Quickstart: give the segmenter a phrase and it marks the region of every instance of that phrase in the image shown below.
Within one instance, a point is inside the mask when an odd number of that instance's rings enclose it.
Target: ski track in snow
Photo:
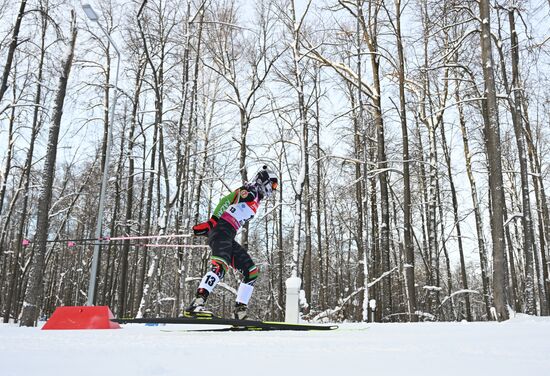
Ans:
[[[536,318],[522,315],[503,323],[340,324],[340,330],[324,332],[182,332],[183,328],[197,328],[197,326],[169,325],[163,326],[125,325],[122,330],[42,331],[37,328],[20,328],[16,325],[0,324],[0,376],[38,375],[44,376],[153,375],[206,375],[210,374],[237,375],[249,374],[272,375],[337,375],[344,374],[428,376],[451,375],[471,376],[493,374],[504,375],[546,375],[550,369],[550,318]]]

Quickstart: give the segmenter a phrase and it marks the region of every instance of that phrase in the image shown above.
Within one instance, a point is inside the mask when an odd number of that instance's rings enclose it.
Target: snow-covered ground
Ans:
[[[323,332],[191,332],[174,331],[184,327],[175,325],[161,326],[125,325],[122,330],[48,331],[5,324],[0,325],[0,376],[13,376],[114,375],[119,376],[134,375],[275,375],[279,376],[310,375],[423,375],[467,376],[484,375],[550,375],[550,319],[519,316],[505,323],[430,323],[408,324],[342,324],[338,330]]]

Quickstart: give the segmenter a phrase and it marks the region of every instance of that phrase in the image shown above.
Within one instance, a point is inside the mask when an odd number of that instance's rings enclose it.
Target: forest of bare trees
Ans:
[[[257,319],[282,320],[284,315],[284,281],[292,275],[302,278],[301,311],[305,319],[339,321],[505,320],[516,312],[538,315],[550,314],[550,210],[546,193],[550,183],[550,3],[546,0],[102,0],[90,1],[100,18],[97,23],[87,19],[79,2],[66,0],[0,1],[0,316],[30,327],[62,305],[107,304],[117,316],[177,316],[193,296],[199,279],[209,266],[209,250],[203,238],[189,236],[191,225],[209,218],[220,197],[249,179],[264,162],[280,175],[281,190],[239,236],[262,270],[249,313]],[[209,302],[219,315],[228,315],[232,308],[239,276],[230,272]],[[95,236],[103,174],[108,175],[101,237]],[[100,244],[95,296],[88,296],[94,246]],[[116,81],[116,63],[120,63],[120,80]]]

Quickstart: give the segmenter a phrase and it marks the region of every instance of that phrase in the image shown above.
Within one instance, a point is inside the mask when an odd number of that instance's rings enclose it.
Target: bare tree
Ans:
[[[41,30],[40,49],[36,80],[36,89],[33,102],[34,104],[29,145],[23,171],[22,178],[24,182],[23,189],[24,192],[21,213],[15,245],[15,249],[12,272],[8,288],[4,318],[4,322],[8,322],[17,286],[19,282],[20,265],[20,256],[23,249],[23,240],[25,223],[29,217],[27,214],[29,205],[30,197],[31,171],[35,145],[38,134],[42,124],[40,117],[43,92],[44,65],[46,50],[46,35],[48,27],[48,10],[41,2],[42,12],[40,30]],[[1,206],[2,198],[0,198],[0,208]]]
[[[232,1],[214,10],[214,19],[208,23],[212,30],[206,47],[209,52],[208,61],[203,58],[203,63],[226,81],[230,91],[227,95],[227,102],[238,108],[240,136],[238,140],[239,146],[239,169],[242,182],[248,181],[247,158],[249,151],[247,140],[250,126],[253,121],[266,113],[269,107],[260,91],[280,54],[272,45],[272,9],[266,1],[259,2],[254,16],[257,21],[258,29],[241,28],[238,24],[236,4]],[[241,243],[246,248],[248,244],[248,224],[241,234]]]
[[[505,203],[503,188],[500,131],[498,115],[498,107],[494,74],[492,48],[490,5],[488,0],[480,0],[479,7],[481,26],[481,36],[480,40],[484,81],[485,85],[485,113],[484,119],[485,123],[484,134],[489,166],[489,185],[491,196],[491,229],[493,245],[493,287],[496,316],[498,320],[505,320],[509,319],[507,288],[507,266],[505,252],[503,210]]]
[[[401,124],[402,144],[403,172],[403,235],[404,261],[403,270],[407,299],[407,308],[410,316],[409,321],[417,321],[416,310],[415,267],[414,248],[412,234],[412,209],[410,160],[409,145],[409,136],[407,118],[407,104],[405,94],[406,81],[405,62],[405,55],[401,27],[401,16],[404,11],[404,7],[400,0],[394,1],[395,9],[395,21],[390,20],[395,33],[397,46],[398,58],[397,64],[398,68],[399,102],[399,115]]]
[[[34,326],[40,312],[40,308],[43,291],[45,261],[49,224],[49,215],[55,171],[56,154],[65,97],[74,54],[77,32],[75,13],[71,10],[71,35],[68,42],[66,58],[62,63],[62,70],[55,97],[52,121],[50,125],[46,158],[42,175],[42,183],[37,220],[36,243],[27,287],[20,319],[21,326]]]
[[[530,185],[529,187],[527,152],[525,145],[525,137],[523,129],[522,102],[523,102],[519,71],[519,45],[515,21],[515,11],[512,7],[508,14],[511,37],[512,73],[511,91],[514,93],[514,100],[510,107],[512,114],[512,119],[516,140],[517,151],[519,156],[522,199],[522,224],[524,236],[524,240],[523,249],[525,257],[526,267],[525,275],[526,283],[526,314],[536,314],[536,304],[534,278],[535,272],[533,267],[534,255],[536,251],[533,226],[533,220],[531,212]],[[545,302],[541,302],[541,305],[546,306]]]

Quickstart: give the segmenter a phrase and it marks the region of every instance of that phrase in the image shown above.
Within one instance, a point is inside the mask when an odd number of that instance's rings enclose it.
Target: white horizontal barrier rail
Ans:
[[[152,239],[159,239],[180,238],[184,238],[193,236],[190,234],[173,234],[171,235],[161,235],[139,236],[133,236],[111,237],[106,237],[103,239],[109,241],[116,240],[131,240]]]

